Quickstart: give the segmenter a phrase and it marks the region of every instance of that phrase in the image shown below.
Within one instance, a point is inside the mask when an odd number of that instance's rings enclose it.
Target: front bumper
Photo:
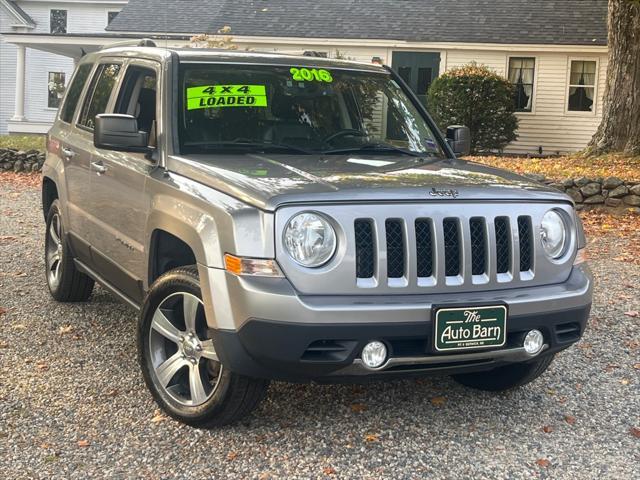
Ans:
[[[390,377],[436,373],[447,374],[486,370],[509,363],[528,361],[533,358],[522,350],[522,340],[527,331],[536,328],[544,334],[546,347],[537,357],[555,353],[578,341],[584,332],[590,311],[592,292],[592,277],[587,267],[583,265],[574,268],[568,280],[562,284],[498,291],[440,295],[350,296],[298,296],[286,280],[235,277],[227,272],[201,267],[200,272],[207,311],[211,337],[221,360],[226,367],[240,374],[254,377],[293,381],[336,381]],[[508,307],[507,344],[500,349],[448,354],[437,353],[433,348],[432,306],[469,306],[505,303]],[[379,370],[371,371],[361,364],[358,356],[365,343],[373,339],[385,341],[389,349],[390,361]]]

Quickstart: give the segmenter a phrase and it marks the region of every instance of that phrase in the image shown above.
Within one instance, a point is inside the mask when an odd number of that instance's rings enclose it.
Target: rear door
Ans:
[[[79,235],[74,235],[72,240],[77,257],[90,268],[94,269],[93,260],[90,249],[91,245],[96,239],[96,224],[94,200],[95,196],[91,189],[91,178],[93,174],[91,167],[94,152],[93,139],[93,128],[96,115],[107,111],[123,65],[122,60],[116,59],[103,58],[95,66],[92,72],[81,103],[75,116],[72,125],[69,129],[66,142],[72,152],[77,171],[70,180],[73,185],[76,202],[69,208],[75,212],[72,216],[76,218],[79,226],[77,231]]]
[[[62,208],[66,223],[67,236],[77,256],[86,261],[90,255],[86,238],[88,229],[84,207],[90,195],[89,188],[89,161],[85,156],[79,155],[79,151],[74,143],[73,126],[85,88],[94,66],[94,63],[81,63],[77,69],[67,91],[63,105],[59,112],[57,120],[49,133],[48,151],[50,155],[55,155],[60,158],[64,182],[64,191]]]
[[[95,149],[92,156],[91,167],[92,171],[90,188],[92,193],[91,214],[95,222],[94,236],[91,243],[93,260],[101,276],[128,297],[138,303],[143,298],[142,282],[146,274],[145,229],[150,206],[150,198],[145,189],[147,177],[156,166],[155,158],[147,154]],[[148,132],[151,146],[155,146],[158,113],[157,88],[161,65],[153,61],[135,60],[127,62],[116,91],[112,107],[108,112],[134,115],[138,121],[138,129]]]

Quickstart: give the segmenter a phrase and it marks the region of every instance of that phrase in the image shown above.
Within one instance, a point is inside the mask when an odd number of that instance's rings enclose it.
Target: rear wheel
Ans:
[[[139,358],[145,381],[156,401],[167,414],[184,423],[199,427],[213,427],[232,423],[247,415],[257,406],[264,396],[268,387],[268,381],[241,376],[229,371],[220,363],[212,341],[207,336],[207,326],[196,266],[190,266],[172,270],[158,279],[152,286],[141,311],[138,335]]]
[[[525,363],[516,363],[497,368],[489,371],[455,375],[452,376],[453,379],[464,386],[486,391],[502,391],[507,390],[521,386],[531,382],[544,373],[554,359],[554,355],[547,355],[540,359]]]
[[[51,294],[55,300],[63,302],[75,302],[86,301],[91,295],[94,285],[94,281],[76,268],[71,252],[66,241],[65,231],[63,226],[59,200],[55,200],[52,204],[47,215],[45,241],[45,259],[47,283]]]

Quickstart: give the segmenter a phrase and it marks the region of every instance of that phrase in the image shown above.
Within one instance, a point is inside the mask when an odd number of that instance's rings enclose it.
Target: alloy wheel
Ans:
[[[157,384],[174,400],[182,405],[192,407],[201,405],[211,398],[219,385],[222,372],[222,366],[215,351],[212,340],[206,338],[206,323],[203,303],[197,296],[184,292],[178,292],[170,295],[163,300],[154,313],[148,335],[150,358]]]

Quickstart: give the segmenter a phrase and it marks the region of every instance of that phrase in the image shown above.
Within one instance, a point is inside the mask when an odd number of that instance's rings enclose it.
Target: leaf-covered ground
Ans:
[[[613,154],[597,157],[586,157],[576,154],[567,156],[540,158],[527,158],[496,156],[465,157],[465,159],[520,173],[539,174],[551,179],[558,180],[583,177],[591,178],[616,176],[626,181],[640,181],[640,156],[627,156],[619,154]]]

